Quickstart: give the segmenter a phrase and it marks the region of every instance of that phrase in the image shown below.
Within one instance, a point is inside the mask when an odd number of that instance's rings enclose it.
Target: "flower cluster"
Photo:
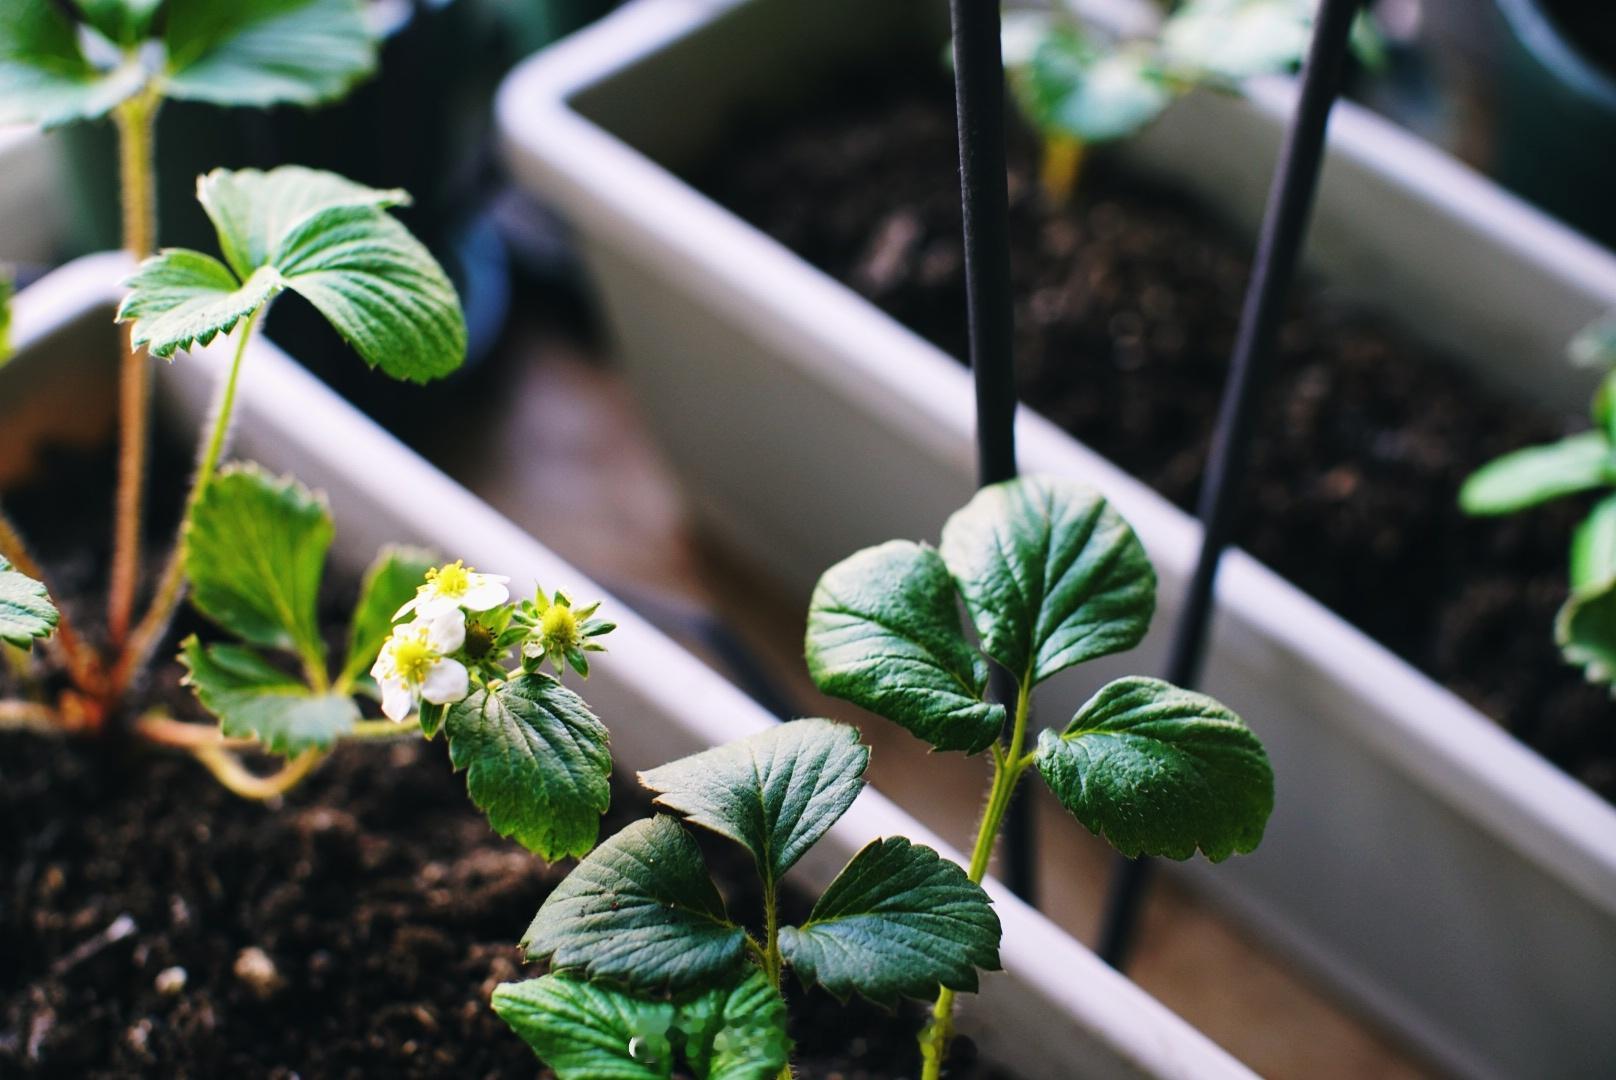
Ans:
[[[593,617],[600,603],[575,610],[566,593],[536,591],[534,599],[510,604],[507,577],[477,573],[460,560],[428,571],[415,596],[394,615],[395,626],[371,671],[380,689],[384,715],[399,723],[427,707],[430,712],[466,699],[475,685],[492,685],[513,675],[504,666],[506,655],[516,648],[520,657],[520,674],[536,674],[547,659],[559,676],[567,666],[586,679],[590,668],[585,653],[605,650],[594,639],[613,631],[616,625]]]
[[[497,608],[508,601],[507,577],[475,573],[460,560],[428,571],[415,596],[394,615],[394,622],[409,616],[412,620],[396,626],[383,647],[371,672],[381,689],[383,714],[396,722],[404,722],[424,702],[443,706],[463,700],[470,693],[470,671],[459,657],[467,642],[467,616]]]

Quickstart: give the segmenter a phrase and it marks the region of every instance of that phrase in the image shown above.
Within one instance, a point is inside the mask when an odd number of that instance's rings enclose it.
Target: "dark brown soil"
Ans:
[[[1456,492],[1468,472],[1500,453],[1586,426],[1582,418],[1545,415],[1476,385],[1446,359],[1382,320],[1339,300],[1320,282],[1303,282],[1290,305],[1251,460],[1241,545],[1360,628],[1468,699],[1606,798],[1616,799],[1616,708],[1559,658],[1550,628],[1563,599],[1570,532],[1586,506],[1568,502],[1503,520],[1469,521],[1455,507]],[[1009,182],[1021,399],[1185,508],[1195,502],[1248,273],[1250,244],[1181,194],[1144,184],[1095,154],[1074,205],[1053,205],[1037,186],[1031,138],[1015,138]],[[733,138],[696,182],[723,203],[958,358],[967,354],[954,122],[948,88],[934,76],[873,81],[850,75],[808,112],[763,123],[738,116]]]
[[[0,1076],[213,1078],[506,1077],[542,1074],[532,1052],[487,1007],[495,983],[542,972],[521,964],[515,943],[567,866],[551,867],[492,833],[450,770],[444,746],[413,739],[344,747],[278,807],[238,800],[184,756],[116,740],[56,739],[12,733],[0,735],[0,1050]],[[881,1080],[914,1075],[923,1005],[891,1013],[789,988],[802,1077]],[[47,459],[53,488],[8,493],[7,506],[51,555],[58,584],[92,598],[103,585],[105,557],[93,545],[103,532],[105,456],[73,453]],[[713,841],[708,858],[737,917],[761,915],[755,873],[740,849]],[[171,659],[152,672],[147,698],[186,719],[202,720]],[[602,837],[649,812],[643,793],[626,785],[615,792]],[[963,1080],[994,1080],[961,1038],[952,1075]],[[335,640],[357,585],[338,582],[329,596]],[[178,504],[161,484],[154,517],[171,521]],[[184,476],[183,454],[178,462],[160,456],[158,475]],[[805,918],[809,902],[788,895],[787,917]],[[84,627],[93,625],[98,605],[82,601]],[[175,631],[208,630],[191,615]],[[160,551],[165,527],[153,522],[152,541]],[[12,689],[0,668],[0,697]]]

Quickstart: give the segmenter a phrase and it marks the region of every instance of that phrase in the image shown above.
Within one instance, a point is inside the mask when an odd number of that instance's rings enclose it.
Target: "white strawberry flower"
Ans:
[[[393,616],[395,621],[413,612],[420,618],[431,619],[448,612],[460,610],[471,612],[487,611],[506,602],[509,598],[508,577],[476,573],[461,560],[427,571],[425,584],[418,586],[416,595]]]
[[[468,669],[451,655],[461,649],[465,640],[465,620],[459,609],[454,608],[437,615],[397,626],[383,646],[371,673],[382,689],[383,713],[394,722],[404,722],[424,701],[437,705],[447,705],[464,699],[470,690]]]

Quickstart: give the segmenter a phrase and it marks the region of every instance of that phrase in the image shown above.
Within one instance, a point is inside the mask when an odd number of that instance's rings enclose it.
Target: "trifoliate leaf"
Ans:
[[[861,790],[869,755],[856,728],[822,719],[805,719],[782,724],[753,736],[640,773],[640,782],[658,795],[654,804],[742,844],[750,850],[766,883],[775,882],[843,815]]]
[[[241,319],[250,316],[285,287],[276,269],[265,265],[240,284],[228,268],[211,256],[183,249],[168,249],[142,262],[125,284],[132,288],[117,314],[120,321],[134,321],[130,339],[135,347],[145,347],[152,355],[169,360],[176,351],[209,344],[218,334],[228,334]]]
[[[478,689],[466,699],[450,707],[444,721],[453,768],[467,770],[468,793],[499,835],[512,837],[529,850],[550,861],[583,854],[595,845],[601,816],[608,807],[611,764],[607,730],[578,695],[547,676],[525,674],[490,689]]]
[[[730,923],[693,837],[673,817],[661,815],[628,826],[585,857],[543,904],[521,942],[528,960],[550,962],[554,971],[577,975],[591,981],[607,981],[633,992],[685,991],[706,986],[734,971],[744,956],[745,930]]]
[[[1260,841],[1273,804],[1273,774],[1262,744],[1237,716],[1212,698],[1151,678],[1129,677],[1108,684],[1080,709],[1064,732],[1043,731],[1036,754],[1037,768],[1060,800],[1090,831],[1103,836],[1126,856],[1151,855],[1186,860],[1198,848],[1214,861],[1253,850]]]
[[[894,541],[856,553],[824,572],[811,598],[805,645],[808,668],[817,686],[825,693],[848,700],[897,723],[939,749],[976,753],[992,743],[1003,727],[1005,707],[983,701],[988,682],[988,665],[963,636],[955,585],[936,550],[906,541]]]
[[[80,46],[75,27],[50,0],[5,0],[0,5],[0,124],[37,123],[48,128],[75,121],[100,117],[140,90],[147,76],[137,60],[130,60],[104,71],[89,62]]]
[[[1503,515],[1567,495],[1607,485],[1616,480],[1616,451],[1603,433],[1591,431],[1572,436],[1555,443],[1518,450],[1498,458],[1474,472],[1462,487],[1459,498],[1463,511],[1474,515]]]
[[[367,363],[399,379],[423,382],[451,373],[465,360],[466,330],[456,291],[430,253],[384,209],[408,200],[404,192],[372,189],[330,174],[288,165],[268,172],[215,170],[200,181],[199,196],[215,225],[230,270],[212,258],[194,252],[169,250],[143,263],[129,283],[133,289],[120,308],[119,320],[134,320],[133,338],[162,356],[222,332],[287,288],[312,302]]]
[[[0,641],[25,649],[35,640],[49,637],[59,621],[59,613],[49,598],[44,585],[14,569],[11,563],[0,555]]]
[[[351,696],[315,693],[302,682],[276,668],[254,649],[232,645],[216,645],[204,648],[194,634],[183,641],[180,659],[188,671],[185,680],[205,709],[220,720],[222,733],[228,737],[256,737],[274,753],[293,754],[312,747],[326,748],[350,731],[361,716]]]
[[[676,1072],[703,1080],[773,1080],[788,1061],[784,1003],[761,972],[755,971],[734,985],[699,995],[682,1004],[641,999],[611,988],[554,975],[495,988],[493,1008],[531,1047],[560,1080],[670,1080]]]
[[[343,679],[350,682],[368,671],[392,631],[394,614],[416,594],[416,590],[435,561],[431,554],[420,549],[392,545],[380,552],[363,577],[358,601],[351,621],[347,653],[342,674]]]
[[[843,1001],[855,991],[878,1004],[890,1004],[900,996],[925,999],[935,996],[940,986],[961,991],[976,991],[979,970],[997,970],[1001,927],[988,896],[960,867],[926,847],[897,836],[873,842],[857,853],[815,904],[809,920],[801,928],[782,928],[779,941],[782,954],[805,985],[819,985]]]
[[[190,513],[186,531],[185,563],[193,604],[207,617],[251,644],[291,650],[308,659],[324,654],[317,616],[318,592],[334,527],[325,502],[291,478],[277,479],[255,465],[237,464],[221,469]]]
[[[213,224],[226,262],[242,279],[250,276],[255,269],[274,261],[291,230],[317,212],[341,206],[388,208],[409,204],[409,195],[400,189],[376,189],[349,180],[337,174],[299,166],[284,166],[266,171],[255,169],[214,169],[197,180],[197,198]]]
[[[1029,671],[1033,685],[1072,665],[1134,647],[1143,638],[1154,611],[1155,573],[1135,533],[1100,494],[1085,485],[1057,477],[1030,477],[984,487],[967,505],[949,518],[942,533],[941,555],[955,579],[988,655],[1018,677]]]
[[[279,103],[312,105],[336,99],[375,69],[377,41],[367,26],[362,0],[168,0],[164,36],[169,61],[162,86],[165,95],[227,106],[266,106]]]

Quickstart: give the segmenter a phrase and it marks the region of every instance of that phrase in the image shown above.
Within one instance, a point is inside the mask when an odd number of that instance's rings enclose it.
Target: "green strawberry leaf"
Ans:
[[[430,553],[412,547],[390,546],[381,551],[363,577],[358,601],[351,621],[348,645],[341,681],[351,683],[365,674],[374,663],[383,645],[392,632],[395,613],[414,596],[426,573],[435,563]]]
[[[809,672],[822,692],[853,702],[906,728],[938,749],[978,753],[997,738],[1004,724],[1005,707],[983,701],[988,681],[988,665],[966,640],[961,628],[955,585],[942,558],[930,547],[905,541],[893,541],[854,554],[826,571],[816,586],[810,603],[805,646]]]
[[[4,365],[12,356],[11,336],[11,305],[15,288],[15,283],[12,268],[0,263],[0,368]]]
[[[183,249],[168,249],[143,261],[125,283],[131,290],[118,311],[119,321],[133,321],[132,345],[147,348],[152,355],[170,360],[176,351],[209,344],[219,334],[229,334],[240,320],[251,316],[285,287],[275,267],[264,266],[240,283],[224,264],[208,255]]]
[[[1199,848],[1214,862],[1256,849],[1273,806],[1273,774],[1263,746],[1239,718],[1212,698],[1151,678],[1129,677],[1107,684],[1078,711],[1064,733],[1042,732],[1035,758],[1038,770],[1063,804],[1081,823],[1131,858],[1142,854],[1187,859]]]
[[[1571,494],[1608,485],[1616,480],[1616,453],[1604,432],[1589,431],[1546,445],[1526,448],[1501,456],[1474,472],[1462,486],[1459,498],[1462,509],[1472,515],[1503,515]]]
[[[561,1080],[671,1080],[682,1056],[685,1072],[699,1080],[773,1080],[788,1061],[784,1003],[761,972],[755,971],[733,985],[701,994],[682,1004],[637,998],[617,990],[556,975],[495,988],[492,1007]]]
[[[220,720],[222,733],[228,737],[256,737],[273,753],[291,755],[313,747],[326,748],[351,731],[361,716],[353,700],[345,695],[312,692],[305,684],[275,667],[254,649],[232,645],[216,645],[204,648],[194,634],[183,641],[180,658],[187,671],[185,681],[205,709]]]
[[[34,640],[49,637],[59,621],[59,614],[42,584],[14,569],[9,561],[0,555],[0,641],[22,648],[28,648]]]
[[[753,736],[639,774],[640,783],[657,794],[655,805],[744,845],[751,852],[767,887],[771,887],[845,812],[861,790],[869,755],[856,728],[822,719],[806,719],[783,724]]]
[[[318,593],[334,527],[325,501],[291,478],[277,479],[253,464],[232,464],[221,470],[190,512],[186,528],[185,567],[194,606],[210,619],[250,644],[291,650],[311,662],[325,654],[317,616]]]
[[[511,837],[548,861],[585,854],[595,845],[601,816],[609,806],[611,762],[607,730],[578,695],[545,675],[523,675],[493,687],[475,690],[467,699],[450,706],[444,720],[453,768],[466,770],[469,795],[499,835]]]
[[[1130,527],[1099,493],[1081,483],[1054,477],[1030,477],[984,487],[966,506],[951,516],[943,529],[941,553],[956,581],[988,655],[1018,677],[1027,672],[1032,685],[1078,663],[1134,647],[1143,638],[1154,611],[1155,575],[1143,548]]]
[[[1592,588],[1602,588],[1616,578],[1616,494],[1601,500],[1578,526],[1573,535],[1570,561],[1570,582],[1573,593]]]
[[[367,363],[398,379],[423,382],[451,373],[465,360],[466,330],[456,291],[432,256],[386,209],[408,200],[401,191],[372,189],[330,174],[288,165],[268,172],[215,170],[199,182],[199,197],[214,223],[228,267],[206,254],[170,249],[142,263],[128,283],[133,289],[119,310],[119,321],[133,321],[132,340],[161,358],[225,332],[284,290],[295,291],[314,304]]]
[[[782,954],[806,986],[819,985],[843,1001],[855,991],[878,1004],[889,1005],[900,996],[924,999],[934,997],[940,986],[960,991],[976,991],[979,970],[997,970],[1001,927],[988,896],[960,867],[926,847],[895,837],[872,842],[857,854],[823,893],[804,926],[782,928],[779,940]]]
[[[105,71],[92,64],[81,49],[74,24],[49,0],[7,0],[0,4],[0,124],[36,123],[48,128],[80,120],[102,117],[143,87],[147,74],[134,58]]]
[[[553,970],[593,981],[606,981],[633,992],[687,991],[709,985],[736,970],[744,955],[746,931],[730,922],[694,839],[673,817],[661,815],[629,825],[585,857],[544,902],[521,942],[528,960],[550,962]]]
[[[1167,19],[1162,28],[1161,45],[1166,62],[1176,69],[1201,80],[1243,81],[1254,76],[1288,72],[1301,63],[1311,40],[1316,4],[1300,0],[1188,0]]]
[[[309,106],[337,99],[376,68],[377,39],[367,26],[362,0],[167,0],[164,37],[169,62],[161,86],[166,96],[228,106],[264,106],[287,103]]]
[[[1173,97],[1148,51],[1135,48],[1099,50],[1077,31],[1064,28],[1047,31],[1032,51],[1029,59],[1014,72],[1015,86],[1022,106],[1041,129],[1058,131],[1090,144],[1128,137],[1148,125],[1169,105]]]

